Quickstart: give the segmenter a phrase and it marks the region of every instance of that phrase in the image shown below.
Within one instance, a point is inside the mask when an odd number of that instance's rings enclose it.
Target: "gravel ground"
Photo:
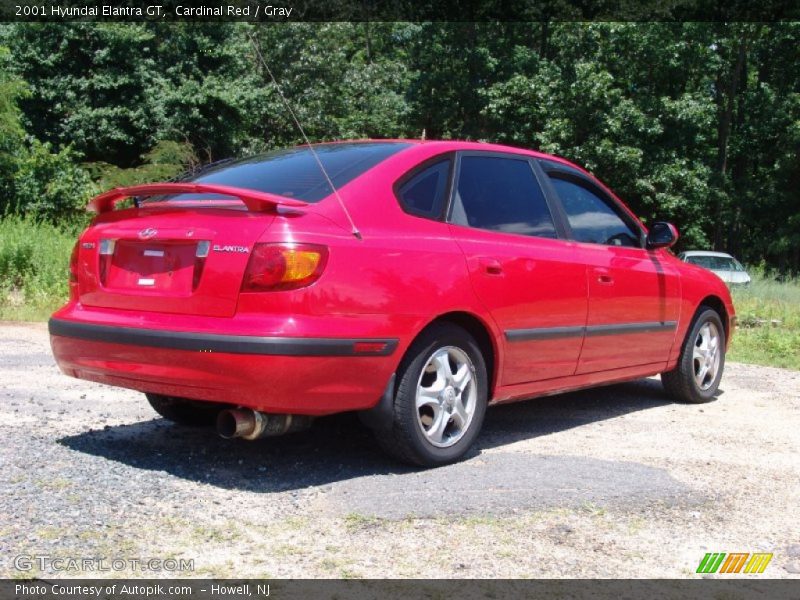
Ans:
[[[30,555],[69,558],[193,558],[195,570],[182,575],[228,577],[691,577],[705,552],[771,552],[776,555],[763,576],[798,577],[800,573],[800,458],[800,372],[729,363],[718,401],[699,406],[671,403],[656,378],[490,409],[477,449],[464,463],[428,471],[410,470],[384,458],[354,417],[346,415],[318,420],[310,432],[254,442],[220,440],[212,431],[181,428],[156,417],[141,394],[67,378],[54,365],[44,324],[0,324],[0,490],[0,576],[171,576],[171,572],[16,571],[13,556]]]

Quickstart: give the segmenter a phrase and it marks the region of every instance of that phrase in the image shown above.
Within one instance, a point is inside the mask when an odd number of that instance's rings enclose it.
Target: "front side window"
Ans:
[[[448,157],[434,163],[415,174],[398,188],[397,195],[404,210],[408,213],[424,217],[436,219],[441,218],[444,207],[451,161]]]
[[[641,247],[637,232],[627,224],[611,206],[602,198],[585,187],[572,181],[551,175],[551,181],[561,201],[575,239],[581,242],[615,246]]]
[[[451,218],[453,223],[506,233],[552,238],[557,237],[553,220],[543,193],[528,160],[483,156],[464,156],[461,160],[458,180]]]

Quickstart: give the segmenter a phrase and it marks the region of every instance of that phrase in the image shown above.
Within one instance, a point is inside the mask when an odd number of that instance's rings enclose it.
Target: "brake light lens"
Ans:
[[[79,241],[75,243],[71,252],[69,263],[69,283],[78,283],[78,257]]]
[[[261,243],[254,246],[244,277],[241,290],[246,292],[281,291],[296,289],[307,286],[319,279],[327,263],[328,251],[326,246],[311,244],[285,244]]]

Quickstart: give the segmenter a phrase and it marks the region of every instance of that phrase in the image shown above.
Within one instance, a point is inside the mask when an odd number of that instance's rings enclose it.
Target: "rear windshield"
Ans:
[[[195,182],[210,183],[243,188],[295,198],[307,202],[318,202],[333,192],[308,146],[281,150],[218,165],[180,180]],[[407,142],[368,142],[315,145],[314,149],[334,185],[338,189],[394,154],[410,146]],[[169,197],[169,201],[178,200],[198,199],[196,194],[182,194]],[[204,193],[203,198],[212,198],[217,196]],[[151,198],[151,201],[165,201],[161,198]]]

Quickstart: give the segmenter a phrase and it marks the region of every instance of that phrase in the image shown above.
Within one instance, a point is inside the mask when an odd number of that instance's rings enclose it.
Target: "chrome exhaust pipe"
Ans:
[[[264,413],[250,409],[240,409],[225,409],[218,414],[216,425],[218,434],[222,437],[228,439],[240,437],[247,440],[254,440],[261,437],[276,436],[299,431],[309,428],[313,418],[305,415],[271,414]]]
[[[259,428],[258,417],[256,417],[261,414],[247,409],[230,409],[221,411],[218,415],[216,423],[217,431],[221,437],[228,439],[239,437],[247,439],[255,439],[254,434],[258,433]]]

